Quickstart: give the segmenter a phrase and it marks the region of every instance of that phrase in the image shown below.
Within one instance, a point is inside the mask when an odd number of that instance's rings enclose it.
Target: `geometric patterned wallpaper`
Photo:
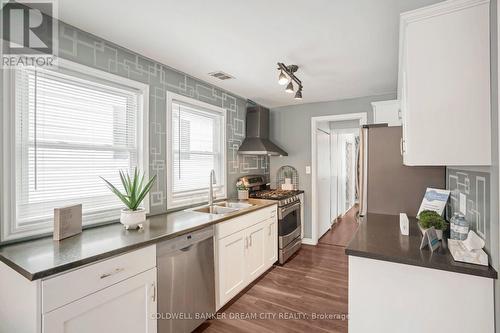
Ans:
[[[236,196],[235,184],[238,177],[245,174],[264,174],[268,176],[269,157],[265,156],[254,156],[238,155],[237,150],[245,137],[245,120],[247,100],[232,94],[203,81],[196,79],[176,70],[74,27],[63,22],[59,22],[59,57],[148,84],[150,93],[149,100],[149,137],[150,149],[149,154],[151,175],[156,174],[158,179],[151,192],[151,214],[166,213],[166,153],[165,149],[166,139],[166,90],[180,94],[227,109],[227,123],[228,197]],[[209,176],[207,173],[207,185]]]
[[[466,196],[466,220],[469,222],[471,230],[474,230],[480,237],[484,239],[486,243],[485,248],[490,249],[490,174],[485,172],[462,170],[447,168],[447,189],[451,190],[450,199],[447,208],[447,213],[448,219],[452,217],[454,212],[460,212],[460,207],[459,198],[461,193]]]

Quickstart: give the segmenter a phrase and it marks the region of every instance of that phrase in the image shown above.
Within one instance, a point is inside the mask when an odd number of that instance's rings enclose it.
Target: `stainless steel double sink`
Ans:
[[[236,202],[225,201],[221,202],[218,202],[211,206],[206,205],[206,206],[197,207],[186,210],[191,211],[209,214],[220,215],[230,214],[231,213],[254,206],[255,205],[250,203]]]

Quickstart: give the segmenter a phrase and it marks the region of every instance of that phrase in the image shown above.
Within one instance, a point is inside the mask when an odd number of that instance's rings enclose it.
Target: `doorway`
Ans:
[[[359,128],[366,123],[366,113],[349,114],[315,117],[311,118],[312,142],[312,220],[312,238],[310,243],[317,244],[319,238],[329,230],[337,217],[342,215],[356,203],[356,185],[357,151],[359,144]]]
[[[347,212],[356,203],[356,181],[357,159],[359,148],[359,134],[360,132],[359,125],[356,121],[352,121],[344,125],[344,122],[330,122],[331,130],[330,136],[331,138],[331,145],[330,160],[332,161],[331,186],[331,213],[332,223]]]

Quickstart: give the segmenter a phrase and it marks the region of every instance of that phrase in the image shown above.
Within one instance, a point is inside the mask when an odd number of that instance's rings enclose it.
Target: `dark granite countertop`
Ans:
[[[490,266],[484,266],[459,262],[454,261],[453,257],[447,248],[446,243],[433,253],[427,248],[420,250],[420,246],[422,235],[419,229],[415,218],[410,218],[410,231],[409,236],[401,235],[399,225],[399,216],[375,214],[368,214],[367,216],[359,219],[359,227],[354,237],[346,248],[345,253],[348,255],[368,258],[441,270],[472,275],[483,277],[497,279],[497,272]]]
[[[146,221],[142,230],[132,230],[128,231],[119,223],[86,229],[81,234],[59,241],[53,241],[52,237],[43,238],[0,247],[0,260],[30,280],[39,279],[135,249],[197,230],[266,207],[277,204],[276,201],[253,199],[248,199],[254,206],[227,215],[219,216],[190,211],[182,211],[153,216]]]

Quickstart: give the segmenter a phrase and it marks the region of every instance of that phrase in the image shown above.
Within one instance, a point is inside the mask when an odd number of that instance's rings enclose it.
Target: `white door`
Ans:
[[[157,321],[153,318],[157,310],[156,292],[157,280],[156,268],[154,268],[85,297],[43,315],[42,322],[44,333],[84,333],[95,332],[118,333],[157,333]]]
[[[277,252],[278,248],[277,239],[278,239],[277,232],[277,222],[276,218],[272,218],[266,221],[265,238],[265,251],[266,269],[272,266],[277,260]]]
[[[316,130],[316,135],[317,153],[316,151],[317,161],[316,165],[317,167],[317,190],[316,197],[318,201],[316,206],[318,211],[319,231],[318,237],[320,237],[330,229],[332,220],[330,208],[331,202],[331,188],[330,184],[331,180],[330,145],[330,135],[324,131]]]
[[[246,258],[247,269],[247,273],[248,283],[252,281],[263,273],[267,269],[265,265],[266,264],[265,255],[265,229],[266,222],[261,222],[247,229],[246,228],[247,242],[247,246],[245,260]]]
[[[218,287],[217,310],[229,300],[236,295],[244,288],[246,280],[246,267],[245,263],[246,241],[246,235],[244,230],[221,239],[217,240],[217,265],[216,274],[218,274]]]

